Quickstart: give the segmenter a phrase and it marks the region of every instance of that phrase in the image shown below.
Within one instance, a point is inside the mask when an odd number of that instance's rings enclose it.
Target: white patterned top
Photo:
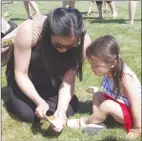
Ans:
[[[113,91],[113,82],[112,78],[107,77],[109,76],[104,76],[101,84],[101,87],[106,94],[112,98],[115,99],[116,95],[116,92]],[[135,94],[141,98],[141,86],[140,82],[137,77],[135,73],[125,64],[124,67],[123,73],[126,74],[127,74],[131,75],[134,81],[135,91],[136,93]],[[130,103],[124,92],[122,91],[116,100],[127,105],[128,106],[130,106]]]

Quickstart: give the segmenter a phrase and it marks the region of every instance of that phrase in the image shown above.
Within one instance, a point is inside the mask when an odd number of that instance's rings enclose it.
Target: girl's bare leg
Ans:
[[[95,93],[93,97],[93,113],[86,121],[87,124],[92,123],[102,123],[107,117],[109,115],[113,116],[114,119],[120,123],[124,124],[122,123],[124,123],[124,119],[122,110],[119,104],[111,100],[105,100],[105,98],[103,94],[103,93],[98,92],[100,93]]]

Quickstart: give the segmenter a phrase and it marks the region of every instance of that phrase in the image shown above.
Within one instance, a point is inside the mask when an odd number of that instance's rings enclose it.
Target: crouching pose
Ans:
[[[109,115],[110,115],[118,122],[124,125],[124,127],[128,133],[128,137],[134,138],[141,134],[141,85],[136,75],[123,61],[120,55],[120,50],[118,45],[114,38],[112,36],[106,35],[95,40],[88,48],[86,54],[89,63],[94,74],[98,76],[103,76],[102,82],[101,85],[103,92],[98,92],[94,93],[92,102],[93,102],[92,109],[93,107],[93,112],[91,116],[89,117],[84,117],[80,119],[68,120],[68,126],[72,127],[79,126],[79,124],[84,127],[83,132],[90,134],[94,134],[100,130],[106,128],[104,124],[103,123],[107,117]],[[94,129],[93,127],[94,124]]]

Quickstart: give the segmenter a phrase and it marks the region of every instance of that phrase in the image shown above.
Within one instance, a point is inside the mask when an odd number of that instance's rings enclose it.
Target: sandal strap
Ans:
[[[81,128],[84,128],[86,126],[86,122],[85,124],[86,117],[82,117],[81,119],[80,117],[79,123]]]

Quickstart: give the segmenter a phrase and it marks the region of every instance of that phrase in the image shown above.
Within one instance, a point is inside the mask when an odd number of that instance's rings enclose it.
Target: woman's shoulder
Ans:
[[[27,42],[29,41],[31,47],[34,47],[36,44],[39,38],[42,31],[43,24],[45,19],[46,19],[47,16],[41,15],[42,14],[37,14],[31,19],[29,19],[25,21],[20,25],[18,30],[17,33],[16,40],[29,40],[25,43],[29,43]],[[24,41],[23,44],[25,44]]]
[[[44,15],[40,13],[36,13],[32,18],[32,21],[37,22],[35,23],[43,24],[44,21],[47,17],[47,15]]]
[[[25,45],[30,46],[31,45],[32,37],[32,21],[29,19],[25,21],[21,24],[20,25],[18,30],[16,34],[15,41],[14,42],[19,46],[27,46]]]
[[[25,32],[23,31],[27,32],[28,30],[28,32],[32,30],[32,21],[33,20],[29,19],[27,20],[26,20],[22,23],[20,24],[18,32]]]

